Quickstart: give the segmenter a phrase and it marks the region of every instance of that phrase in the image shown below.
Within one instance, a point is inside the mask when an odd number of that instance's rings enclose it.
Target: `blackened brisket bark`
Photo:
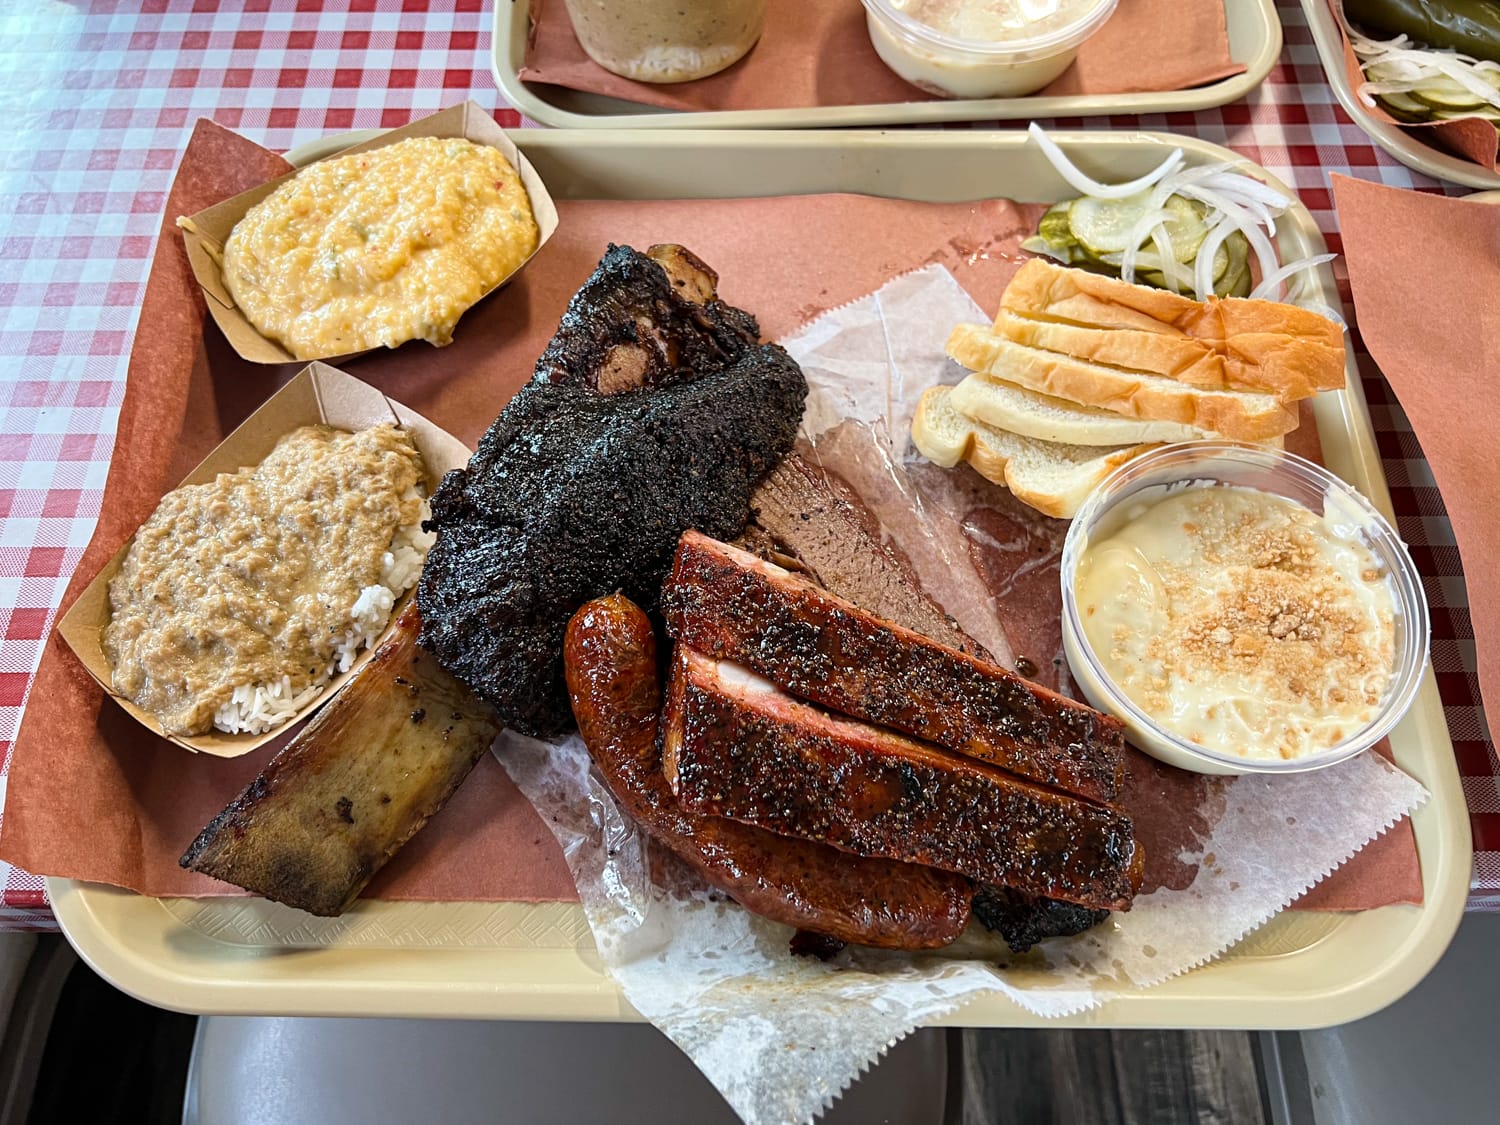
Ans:
[[[740,534],[748,518],[750,491],[792,448],[807,389],[801,370],[781,347],[756,343],[754,318],[712,299],[700,303],[706,278],[675,248],[654,248],[673,265],[674,272],[627,247],[613,247],[570,306],[563,327],[538,364],[538,372],[492,424],[466,468],[449,473],[433,496],[427,528],[437,533],[418,588],[423,646],[492,706],[506,726],[534,735],[556,735],[574,725],[562,676],[562,643],[568,619],[585,601],[616,591],[653,610],[678,537],[691,527],[728,539]]]

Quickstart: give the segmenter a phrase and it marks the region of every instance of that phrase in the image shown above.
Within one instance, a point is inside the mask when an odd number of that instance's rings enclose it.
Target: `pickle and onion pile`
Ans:
[[[1121,199],[1101,199],[1088,196],[1055,204],[1042,216],[1036,235],[1022,243],[1023,248],[1092,272],[1120,276],[1125,251],[1141,216],[1149,207],[1149,191]],[[1209,209],[1202,203],[1171,194],[1162,205],[1168,216],[1163,223],[1170,240],[1174,275],[1192,266],[1210,232]],[[1244,234],[1235,230],[1213,251],[1213,293],[1218,296],[1248,297],[1252,287],[1250,243]],[[1134,281],[1162,289],[1179,288],[1170,283],[1159,251],[1148,242],[1137,251]]]
[[[1350,42],[1366,76],[1363,94],[1373,98],[1398,121],[1415,124],[1466,118],[1482,118],[1500,126],[1500,0],[1343,0]]]
[[[1294,201],[1279,189],[1243,172],[1234,161],[1189,165],[1182,149],[1176,149],[1154,169],[1126,182],[1101,182],[1080,169],[1045,131],[1033,121],[1027,133],[1066,184],[1080,195],[1051,205],[1040,219],[1037,233],[1021,243],[1023,249],[1078,268],[1208,300],[1215,297],[1249,297],[1304,304],[1303,288],[1310,270],[1333,257],[1326,253],[1284,263],[1275,244],[1279,222]],[[1335,310],[1326,310],[1331,319],[1339,319]]]

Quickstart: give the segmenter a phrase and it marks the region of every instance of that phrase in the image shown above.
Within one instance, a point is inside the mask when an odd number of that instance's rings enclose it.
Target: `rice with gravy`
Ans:
[[[385,630],[398,598],[415,584],[432,537],[419,530],[426,513],[424,466],[409,433],[388,422],[352,434],[324,425],[303,427],[285,436],[260,464],[170,492],[138,532],[109,588],[111,616],[102,638],[115,692],[155,715],[168,735],[197,735],[215,728],[231,733],[262,733],[293,717]]]

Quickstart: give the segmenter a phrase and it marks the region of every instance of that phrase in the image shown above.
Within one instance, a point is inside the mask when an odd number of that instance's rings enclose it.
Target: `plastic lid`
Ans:
[[[1076,17],[1033,35],[1023,33],[1001,40],[968,39],[947,34],[914,18],[888,0],[863,0],[865,7],[908,37],[930,47],[948,51],[982,55],[1027,53],[1047,54],[1077,46],[1102,26],[1117,7],[1118,0],[1102,0],[1081,6]],[[1053,15],[1042,16],[1038,22],[1051,22]]]

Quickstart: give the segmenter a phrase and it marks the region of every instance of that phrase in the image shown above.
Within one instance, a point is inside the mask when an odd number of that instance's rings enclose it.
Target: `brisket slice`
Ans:
[[[804,572],[812,581],[883,619],[894,621],[936,641],[987,660],[992,656],[964,632],[952,618],[921,590],[908,560],[882,541],[878,521],[821,468],[793,452],[751,493],[751,523],[741,545],[772,562]]]
[[[738,548],[689,530],[680,541],[672,573],[661,592],[666,629],[679,644],[746,665],[792,694],[846,714],[895,728],[1033,780],[1095,800],[1110,801],[1119,796],[1124,766],[1123,728],[1118,721],[989,664],[886,621]]]
[[[792,698],[740,667],[714,660],[679,643],[673,665],[663,742],[665,774],[682,807],[696,813],[721,816],[860,854],[934,866],[1031,895],[1057,899],[1095,909],[1129,909],[1138,864],[1132,824],[1122,812],[1025,782],[1003,771],[878,727],[844,719]]]
[[[988,659],[1007,668],[1014,668],[1017,659],[1001,619],[994,594],[976,569],[970,538],[952,505],[933,501],[939,493],[918,488],[913,474],[897,460],[893,450],[906,444],[905,434],[894,442],[883,421],[870,425],[848,419],[816,436],[817,465],[831,472],[852,491],[876,522],[879,533],[909,564],[923,592],[964,624],[966,631],[988,651]]]

